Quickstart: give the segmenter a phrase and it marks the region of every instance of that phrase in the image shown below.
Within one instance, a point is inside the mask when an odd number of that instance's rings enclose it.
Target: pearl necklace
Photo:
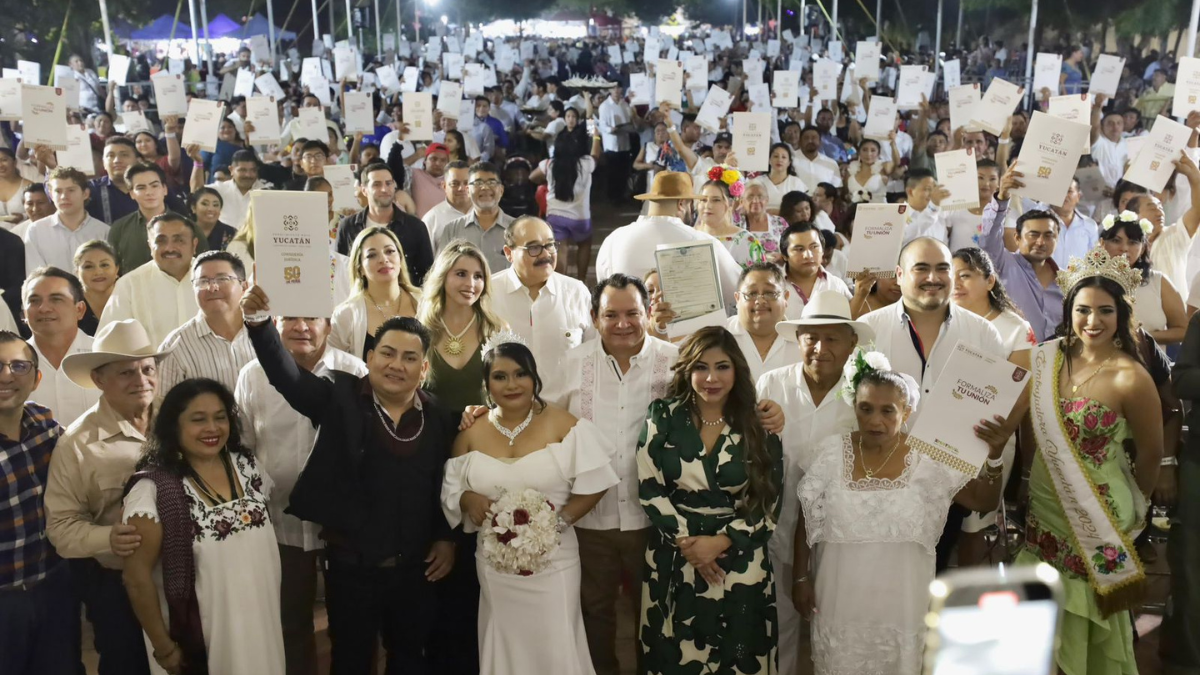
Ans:
[[[529,412],[524,420],[518,426],[511,430],[500,424],[496,410],[489,412],[488,418],[495,429],[508,438],[510,447],[514,445],[516,437],[526,429],[531,422],[533,413],[532,405]]]
[[[445,352],[451,356],[458,356],[462,354],[464,350],[464,346],[462,338],[471,328],[475,323],[477,316],[472,312],[472,317],[464,329],[457,334],[453,334],[444,322],[444,319],[440,319],[442,326],[446,333]]]

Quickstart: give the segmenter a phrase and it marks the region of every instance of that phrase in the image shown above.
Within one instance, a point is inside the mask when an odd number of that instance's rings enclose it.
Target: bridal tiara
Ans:
[[[486,340],[482,348],[482,355],[485,355],[500,345],[508,343],[514,343],[519,344],[528,348],[528,344],[524,338],[518,334],[508,329],[504,329],[493,334]]]

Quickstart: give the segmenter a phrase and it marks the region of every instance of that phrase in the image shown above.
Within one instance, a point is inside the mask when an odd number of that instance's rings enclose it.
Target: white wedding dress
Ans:
[[[812,652],[816,675],[919,675],[921,668],[925,631],[924,618],[929,605],[928,586],[935,574],[935,550],[954,496],[968,480],[967,476],[910,449],[904,473],[896,479],[851,480],[855,458],[848,434],[828,437],[819,443],[815,460],[796,488],[805,518],[807,540],[811,548],[817,612],[811,626]]]
[[[529,577],[497,572],[484,557],[482,544],[478,548],[476,563],[481,590],[478,626],[481,675],[594,675],[580,608],[581,573],[577,538],[573,529],[566,530],[548,568]],[[469,519],[464,522],[459,503],[463,491],[472,491],[494,500],[504,491],[532,488],[541,492],[559,509],[575,494],[586,495],[600,493],[619,482],[612,465],[607,442],[592,423],[581,419],[562,441],[514,460],[502,460],[476,450],[447,461],[442,492],[443,509],[452,527],[462,522],[467,533],[479,530]]]

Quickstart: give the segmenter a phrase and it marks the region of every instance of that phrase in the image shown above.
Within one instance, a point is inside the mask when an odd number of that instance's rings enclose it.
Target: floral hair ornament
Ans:
[[[1125,210],[1118,215],[1110,214],[1105,217],[1101,224],[1103,230],[1107,231],[1113,227],[1116,223],[1137,223],[1142,231],[1144,235],[1149,235],[1153,230],[1153,224],[1147,219],[1143,218],[1139,219],[1137,214],[1131,211]]]
[[[1057,282],[1065,296],[1069,296],[1074,288],[1083,280],[1094,277],[1103,277],[1114,281],[1124,289],[1127,298],[1132,304],[1135,291],[1142,281],[1142,275],[1140,271],[1131,267],[1129,261],[1125,255],[1110,257],[1102,246],[1097,245],[1082,259],[1072,257],[1066,268],[1058,271],[1056,277]]]
[[[510,343],[514,343],[519,344],[528,348],[528,344],[524,338],[518,334],[508,329],[504,329],[494,334],[487,339],[483,345],[482,349],[481,356],[486,356],[489,352],[503,344]]]
[[[868,351],[869,348],[857,347],[847,360],[843,368],[844,384],[838,395],[847,403],[853,405],[855,395],[858,387],[862,380],[868,373],[880,370],[891,370],[890,361],[879,351]]]
[[[743,174],[737,169],[723,164],[712,167],[706,176],[710,180],[723,182],[727,187],[731,196],[735,198],[741,197],[745,189],[745,182]]]

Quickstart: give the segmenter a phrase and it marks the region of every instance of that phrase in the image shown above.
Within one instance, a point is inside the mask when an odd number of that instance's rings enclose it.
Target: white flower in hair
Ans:
[[[891,370],[890,362],[883,353],[876,351],[867,351],[872,345],[867,348],[857,347],[847,360],[843,368],[844,384],[839,393],[839,397],[843,399],[847,404],[853,404],[857,387],[866,373],[878,370]]]
[[[1144,235],[1148,235],[1152,233],[1153,229],[1153,224],[1147,219],[1144,218],[1139,221],[1139,225]]]
[[[1125,210],[1118,214],[1108,214],[1101,222],[1102,229],[1106,231],[1112,228],[1117,222],[1126,223],[1138,223],[1144,234],[1149,234],[1153,228],[1151,223],[1146,219],[1139,219],[1137,214],[1129,210]]]
[[[890,362],[888,360],[881,352],[875,351],[865,353],[864,357],[868,365],[872,367],[875,370],[891,370]]]
[[[1114,214],[1108,214],[1102,221],[1102,228],[1106,231],[1112,227],[1115,223],[1116,218]]]
[[[528,347],[526,340],[518,334],[508,329],[504,329],[493,334],[486,340],[482,348],[481,356],[485,355],[500,345],[508,343],[516,343]]]

